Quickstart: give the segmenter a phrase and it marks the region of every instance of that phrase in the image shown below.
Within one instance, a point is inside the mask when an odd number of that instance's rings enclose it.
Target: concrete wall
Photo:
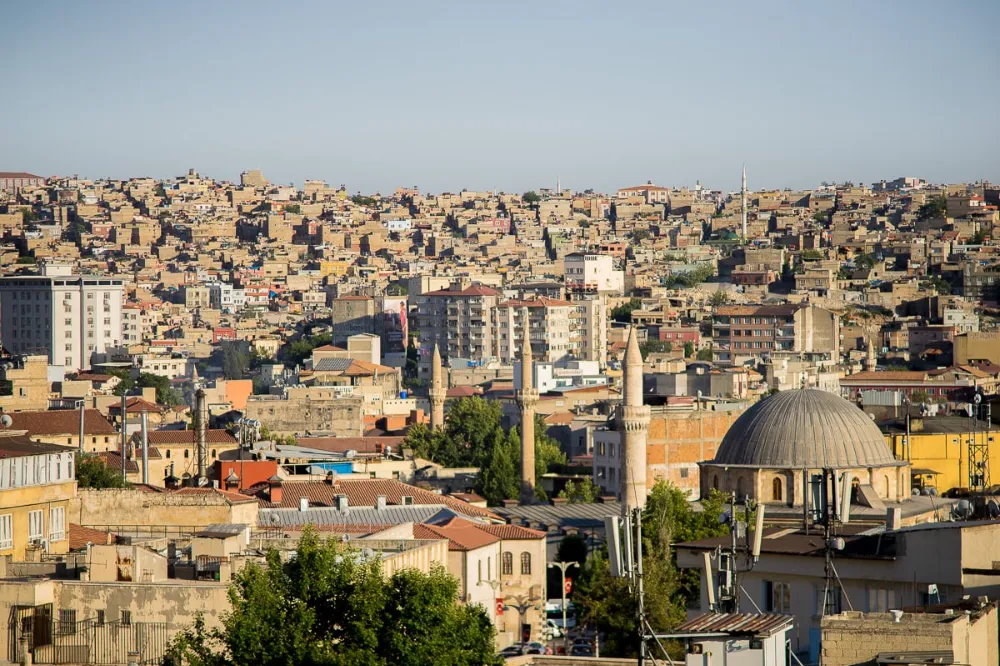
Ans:
[[[67,522],[81,525],[194,526],[202,527],[215,523],[233,523],[257,525],[257,514],[258,506],[256,501],[233,504],[220,494],[208,492],[194,495],[182,495],[171,493],[148,493],[133,489],[115,490],[80,489],[75,498],[71,499],[67,511]]]

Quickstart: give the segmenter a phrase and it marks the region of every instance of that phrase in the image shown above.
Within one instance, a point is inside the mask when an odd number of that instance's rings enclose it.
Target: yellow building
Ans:
[[[346,275],[351,265],[351,262],[341,260],[339,261],[320,261],[320,276],[325,277],[333,276],[336,277],[342,277]]]
[[[912,488],[935,487],[940,494],[952,489],[969,487],[969,442],[989,446],[990,460],[987,485],[1000,484],[1000,449],[996,448],[1000,440],[1000,430],[986,431],[984,422],[980,421],[979,429],[974,433],[970,432],[970,420],[962,415],[926,418],[911,418],[910,429],[910,446],[907,452],[905,419],[883,428],[888,445],[896,459],[911,461]]]
[[[11,555],[15,561],[24,560],[27,548],[38,548],[54,554],[63,554],[69,551],[67,508],[76,491],[73,449],[47,443],[33,442],[21,432],[0,432],[0,556]]]

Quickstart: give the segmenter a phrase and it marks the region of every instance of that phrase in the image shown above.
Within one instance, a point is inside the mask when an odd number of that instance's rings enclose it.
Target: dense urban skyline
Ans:
[[[749,188],[811,187],[823,180],[864,182],[910,174],[938,182],[1000,180],[995,158],[1000,132],[991,116],[997,105],[996,50],[989,33],[1000,12],[994,3],[963,3],[944,11],[928,1],[900,6],[853,3],[828,13],[790,3],[704,9],[642,2],[624,8],[592,4],[473,6],[440,3],[370,7],[301,4],[279,11],[260,3],[203,6],[59,5],[44,2],[19,5],[5,15],[10,28],[0,69],[15,95],[0,115],[7,130],[0,139],[5,168],[48,174],[78,173],[87,177],[174,176],[191,169],[234,181],[244,168],[262,168],[276,183],[318,178],[367,192],[417,184],[424,191],[486,190],[522,191],[544,185],[610,191],[639,181],[738,190],[740,163],[749,164]]]

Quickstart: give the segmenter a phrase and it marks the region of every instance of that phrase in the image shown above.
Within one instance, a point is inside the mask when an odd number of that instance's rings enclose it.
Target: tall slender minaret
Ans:
[[[741,216],[742,240],[746,243],[747,237],[747,185],[745,164],[744,162],[742,172],[741,195]]]
[[[561,195],[561,185],[559,177],[557,175],[557,181],[556,194],[557,196]]]
[[[520,410],[521,466],[521,485],[520,500],[521,504],[530,504],[534,502],[535,472],[534,410],[539,398],[538,391],[534,388],[532,355],[530,335],[530,323],[527,308],[525,308],[522,315],[523,327],[521,366],[521,381],[517,399]]]
[[[446,392],[443,386],[442,377],[442,363],[438,345],[435,343],[433,350],[432,361],[432,379],[429,394],[431,405],[431,428],[435,429],[443,427],[444,423],[444,407]]]
[[[619,408],[617,418],[621,445],[620,498],[624,512],[643,507],[646,501],[646,471],[647,467],[646,452],[647,437],[650,420],[650,408],[643,405],[643,363],[637,339],[636,328],[632,327],[629,336],[625,355],[622,403]]]

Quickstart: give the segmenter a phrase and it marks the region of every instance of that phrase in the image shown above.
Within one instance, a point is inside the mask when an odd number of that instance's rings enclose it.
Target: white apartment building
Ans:
[[[16,354],[47,354],[51,365],[61,365],[69,372],[89,367],[91,355],[122,344],[123,336],[122,302],[123,280],[103,276],[75,276],[67,266],[44,265],[40,275],[0,278],[0,341],[5,349]]]
[[[124,345],[135,345],[142,342],[144,329],[143,322],[143,309],[136,305],[124,306],[122,310],[123,329],[122,340]]]
[[[520,354],[520,345],[524,338],[524,326],[529,326],[533,357],[540,363],[558,363],[571,355],[571,330],[575,320],[570,317],[575,308],[573,303],[542,297],[529,300],[510,300],[497,305],[495,311],[496,330],[494,356],[505,363],[512,363]]]
[[[588,295],[584,299],[572,301],[574,307],[570,316],[572,321],[571,328],[570,348],[572,356],[577,359],[585,361],[596,361],[602,367],[607,366],[608,328],[608,318],[607,299],[602,295]]]
[[[577,292],[621,294],[624,290],[624,271],[615,270],[615,258],[609,255],[585,253],[570,253],[564,259],[564,267],[565,283],[568,290]]]
[[[228,283],[217,282],[209,285],[209,301],[211,309],[216,309],[226,312],[237,312],[241,310],[245,307],[247,300],[246,290],[237,288]]]

